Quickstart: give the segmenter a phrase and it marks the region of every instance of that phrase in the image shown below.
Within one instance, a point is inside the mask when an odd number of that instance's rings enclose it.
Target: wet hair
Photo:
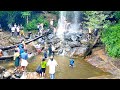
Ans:
[[[27,52],[27,49],[23,50],[26,52]]]
[[[24,48],[23,44],[22,47],[23,48]]]
[[[43,58],[42,61],[45,61],[45,58]]]
[[[50,56],[50,60],[53,61],[53,56]]]
[[[50,58],[51,61],[53,61],[53,58]]]
[[[15,52],[18,52],[18,50],[15,50]]]

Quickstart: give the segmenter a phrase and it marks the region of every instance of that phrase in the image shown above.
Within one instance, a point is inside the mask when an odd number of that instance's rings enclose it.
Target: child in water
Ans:
[[[70,67],[74,67],[74,60],[71,56],[70,61],[69,67],[70,65]]]

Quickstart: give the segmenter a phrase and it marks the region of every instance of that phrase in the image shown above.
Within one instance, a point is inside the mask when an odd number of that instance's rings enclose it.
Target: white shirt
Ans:
[[[37,28],[41,27],[39,26],[41,25],[37,25]]]
[[[0,51],[1,52],[2,52],[1,48]]]
[[[50,25],[54,26],[53,25],[53,20],[51,20],[50,23]]]
[[[52,61],[49,59],[47,63],[47,66],[49,66],[49,72],[50,74],[54,74],[55,72],[55,67],[59,64],[57,64],[56,60],[52,59],[54,60]]]
[[[15,27],[12,27],[11,30],[13,32],[15,32]]]
[[[20,30],[19,26],[18,28],[17,26],[17,32],[21,31]]]
[[[52,51],[55,51],[55,48],[52,44]]]

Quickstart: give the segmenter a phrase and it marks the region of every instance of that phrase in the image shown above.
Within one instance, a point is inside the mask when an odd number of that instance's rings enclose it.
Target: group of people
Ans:
[[[46,58],[42,58],[42,60],[39,67],[40,67],[39,70],[36,71],[39,73],[41,78],[45,78],[46,77],[45,71],[46,71],[46,67],[49,66],[49,74],[50,74],[50,79],[55,79],[55,68],[56,68],[56,66],[58,66],[58,64],[57,61],[54,58],[53,56],[50,56],[49,60],[48,61],[46,61]],[[74,67],[74,59],[72,57],[70,58],[69,66],[72,68]],[[38,69],[38,68],[37,69]]]
[[[49,69],[50,79],[55,79],[55,69],[57,65],[58,67],[58,64],[56,60],[55,60],[53,56],[51,56],[47,62],[46,60],[48,59],[42,58],[41,64],[40,62],[40,67],[41,67],[38,72],[39,73],[41,78],[45,78],[46,77],[45,70],[46,72],[46,67],[49,66]]]
[[[50,22],[50,26],[48,30],[44,30],[44,24],[42,23],[38,23],[37,25],[38,35],[43,35],[44,32],[45,34],[45,31],[49,31],[51,29],[54,35],[56,35],[57,29],[54,25],[54,19],[51,19]]]
[[[25,71],[28,64],[28,60],[27,62],[28,58],[28,55],[26,47],[24,40],[22,40],[22,42],[17,46],[16,46],[14,54],[15,66],[15,71],[17,71],[22,72],[20,71],[24,72]]]
[[[9,25],[9,28],[11,31],[12,36],[24,36],[24,29],[23,31],[24,28],[21,23],[21,25],[16,25],[16,23],[13,25]]]
[[[51,45],[47,48],[49,49],[45,48],[43,50],[43,57],[41,63],[40,61],[40,66],[38,67],[36,71],[39,73],[41,78],[45,78],[46,77],[45,73],[47,65],[48,67],[49,65],[49,69],[50,79],[54,79],[55,77],[55,67],[58,66],[58,65],[55,59],[54,58],[54,53],[53,55],[54,52],[51,46]],[[48,62],[45,60],[49,59]],[[47,53],[48,52],[50,53]],[[39,69],[39,70],[38,71],[38,69]]]
[[[55,69],[57,65],[58,67],[58,64],[56,60],[54,59],[55,53],[55,47],[51,44],[47,47],[49,48],[44,48],[43,51],[43,55],[42,60],[39,65],[36,69],[36,72],[39,73],[41,78],[46,78],[46,73],[45,75],[46,71],[45,73],[46,70],[46,67],[49,66],[49,69],[50,79],[55,79]],[[74,60],[72,56],[71,57],[69,61],[69,65],[72,69],[74,66]]]
[[[50,79],[55,79],[55,67],[59,65],[58,64],[56,60],[54,59],[55,53],[55,46],[51,44],[47,47],[49,48],[44,47],[43,52],[43,57],[41,63],[40,61],[40,66],[41,68],[38,73],[39,73],[41,78],[46,77],[45,70],[46,72],[46,67],[49,66],[49,69]],[[17,46],[16,46],[14,54],[14,58],[13,58],[15,61],[15,71],[23,71],[23,72],[25,71],[28,64],[28,54],[25,42],[24,41],[23,39],[20,44]],[[14,24],[13,26],[10,26],[11,32],[13,37],[14,36],[16,35],[17,36],[21,35],[19,36],[23,35],[24,37],[23,27],[22,25],[18,25]],[[44,28],[44,24],[42,22],[40,25],[40,22],[37,26],[38,30],[38,34],[42,34]],[[50,23],[50,24],[54,31],[54,34],[56,34],[56,29],[57,28],[53,27],[53,18],[51,22]],[[74,65],[74,61],[71,57],[70,61],[70,65],[68,66],[73,67]],[[1,53],[0,53],[1,56],[3,54]],[[1,49],[0,52],[2,52]]]
[[[49,65],[49,69],[50,79],[54,79],[55,77],[55,67],[59,65],[58,64],[56,60],[54,58],[55,52],[55,48],[52,44],[48,45],[48,47],[46,47],[46,44],[43,50],[43,55],[42,60],[39,65],[39,67],[37,67],[36,72],[38,72],[39,73],[41,78],[45,78],[46,77],[45,73],[47,65],[48,67]],[[49,61],[46,61],[47,60]],[[39,70],[38,71],[38,69],[39,69]]]

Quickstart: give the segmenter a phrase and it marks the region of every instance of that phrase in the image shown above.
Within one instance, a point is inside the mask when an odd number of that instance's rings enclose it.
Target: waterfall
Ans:
[[[78,32],[79,28],[79,23],[78,19],[79,21],[79,16],[80,12],[78,11],[60,11],[58,23],[57,36],[61,39],[63,40],[64,36],[64,32],[66,31],[66,26],[67,24],[66,19],[68,22],[67,18],[68,20],[67,16],[68,12],[72,12],[73,13],[73,17],[69,19],[73,20],[71,21],[73,22],[69,22],[71,26],[68,30],[69,32],[73,33],[74,32]]]
[[[74,15],[72,19],[73,23],[71,25],[71,29],[70,27],[69,32],[74,33],[74,32],[78,32],[79,28],[79,20],[78,22],[79,18],[79,11],[73,11],[73,15]]]
[[[66,15],[66,11],[60,11],[60,16],[59,14],[60,19],[58,20],[58,24],[57,35],[59,38],[63,40],[63,36],[65,31],[65,25]]]
[[[63,44],[64,40],[64,36],[69,33],[77,33],[79,30],[79,16],[80,12],[78,11],[60,11],[59,16],[58,25],[57,34],[56,32],[57,37],[61,39],[61,44]],[[63,51],[62,55],[66,54],[65,53],[65,51],[64,47],[62,47]]]

